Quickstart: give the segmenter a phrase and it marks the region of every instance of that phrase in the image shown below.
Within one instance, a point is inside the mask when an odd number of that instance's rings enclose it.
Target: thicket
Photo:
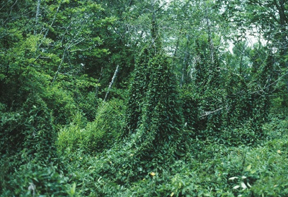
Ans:
[[[287,35],[283,26],[287,25],[287,3],[267,0],[262,3],[251,1],[240,3],[236,1],[178,1],[174,2],[115,0],[105,2],[94,0],[43,0],[3,1],[0,6],[0,150],[0,196],[284,196],[288,195],[287,174],[287,148],[288,144],[287,125]],[[247,41],[246,32],[256,31],[253,38],[259,40],[252,44]],[[277,18],[266,18],[264,13],[274,10]],[[263,10],[267,4],[271,9]]]

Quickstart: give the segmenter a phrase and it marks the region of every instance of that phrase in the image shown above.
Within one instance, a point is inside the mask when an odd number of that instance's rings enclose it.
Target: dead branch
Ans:
[[[117,74],[118,73],[119,65],[117,65],[116,69],[113,76],[108,88],[108,89],[105,96],[104,101],[105,102],[108,96],[110,90],[113,84]]]

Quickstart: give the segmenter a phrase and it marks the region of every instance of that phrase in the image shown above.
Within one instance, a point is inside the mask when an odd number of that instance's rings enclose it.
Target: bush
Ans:
[[[60,131],[58,135],[57,147],[59,152],[69,151],[74,151],[78,149],[85,150],[83,151],[89,153],[96,152],[100,152],[105,149],[111,147],[116,140],[120,134],[121,128],[123,128],[124,120],[124,116],[123,111],[124,109],[122,100],[115,99],[107,102],[100,103],[97,112],[95,120],[93,122],[89,122],[85,127],[81,125],[82,121],[82,117],[80,113],[76,114],[75,118],[74,118],[72,123],[68,126],[63,127]]]
[[[5,184],[2,184],[2,196],[40,196],[44,195],[51,196],[68,196],[67,190],[68,178],[63,175],[64,174],[59,174],[56,166],[36,163],[32,161],[21,166],[11,174],[7,174],[7,177],[5,177]],[[1,165],[1,171],[3,168]]]

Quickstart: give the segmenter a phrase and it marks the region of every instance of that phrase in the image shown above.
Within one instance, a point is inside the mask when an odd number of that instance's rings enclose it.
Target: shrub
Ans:
[[[122,100],[115,99],[108,102],[104,102],[99,104],[97,111],[96,117],[94,121],[90,122],[85,126],[81,124],[82,120],[82,115],[79,113],[75,115],[75,117],[70,125],[62,128],[59,133],[57,143],[58,151],[60,152],[69,151],[66,153],[79,149],[83,150],[88,153],[96,152],[100,152],[106,148],[109,148],[115,142],[119,135],[124,122],[124,118],[123,111],[124,109]]]
[[[64,174],[59,173],[56,166],[36,163],[32,161],[20,166],[14,173],[6,175],[10,177],[5,177],[5,183],[2,188],[2,196],[40,196],[44,195],[53,196],[67,196],[67,191],[68,178],[63,175]]]

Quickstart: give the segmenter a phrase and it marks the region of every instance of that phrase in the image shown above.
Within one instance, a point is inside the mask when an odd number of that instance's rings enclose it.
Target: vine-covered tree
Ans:
[[[139,59],[139,63],[136,68],[134,80],[130,92],[127,111],[126,113],[127,123],[126,134],[138,132],[142,133],[139,143],[142,150],[140,154],[142,159],[149,160],[155,159],[164,162],[164,157],[169,160],[173,159],[182,139],[183,117],[182,107],[178,90],[178,85],[172,69],[171,63],[163,52],[161,41],[161,36],[156,19],[155,13],[152,13],[151,22],[151,29],[152,41],[149,49],[145,47]]]

